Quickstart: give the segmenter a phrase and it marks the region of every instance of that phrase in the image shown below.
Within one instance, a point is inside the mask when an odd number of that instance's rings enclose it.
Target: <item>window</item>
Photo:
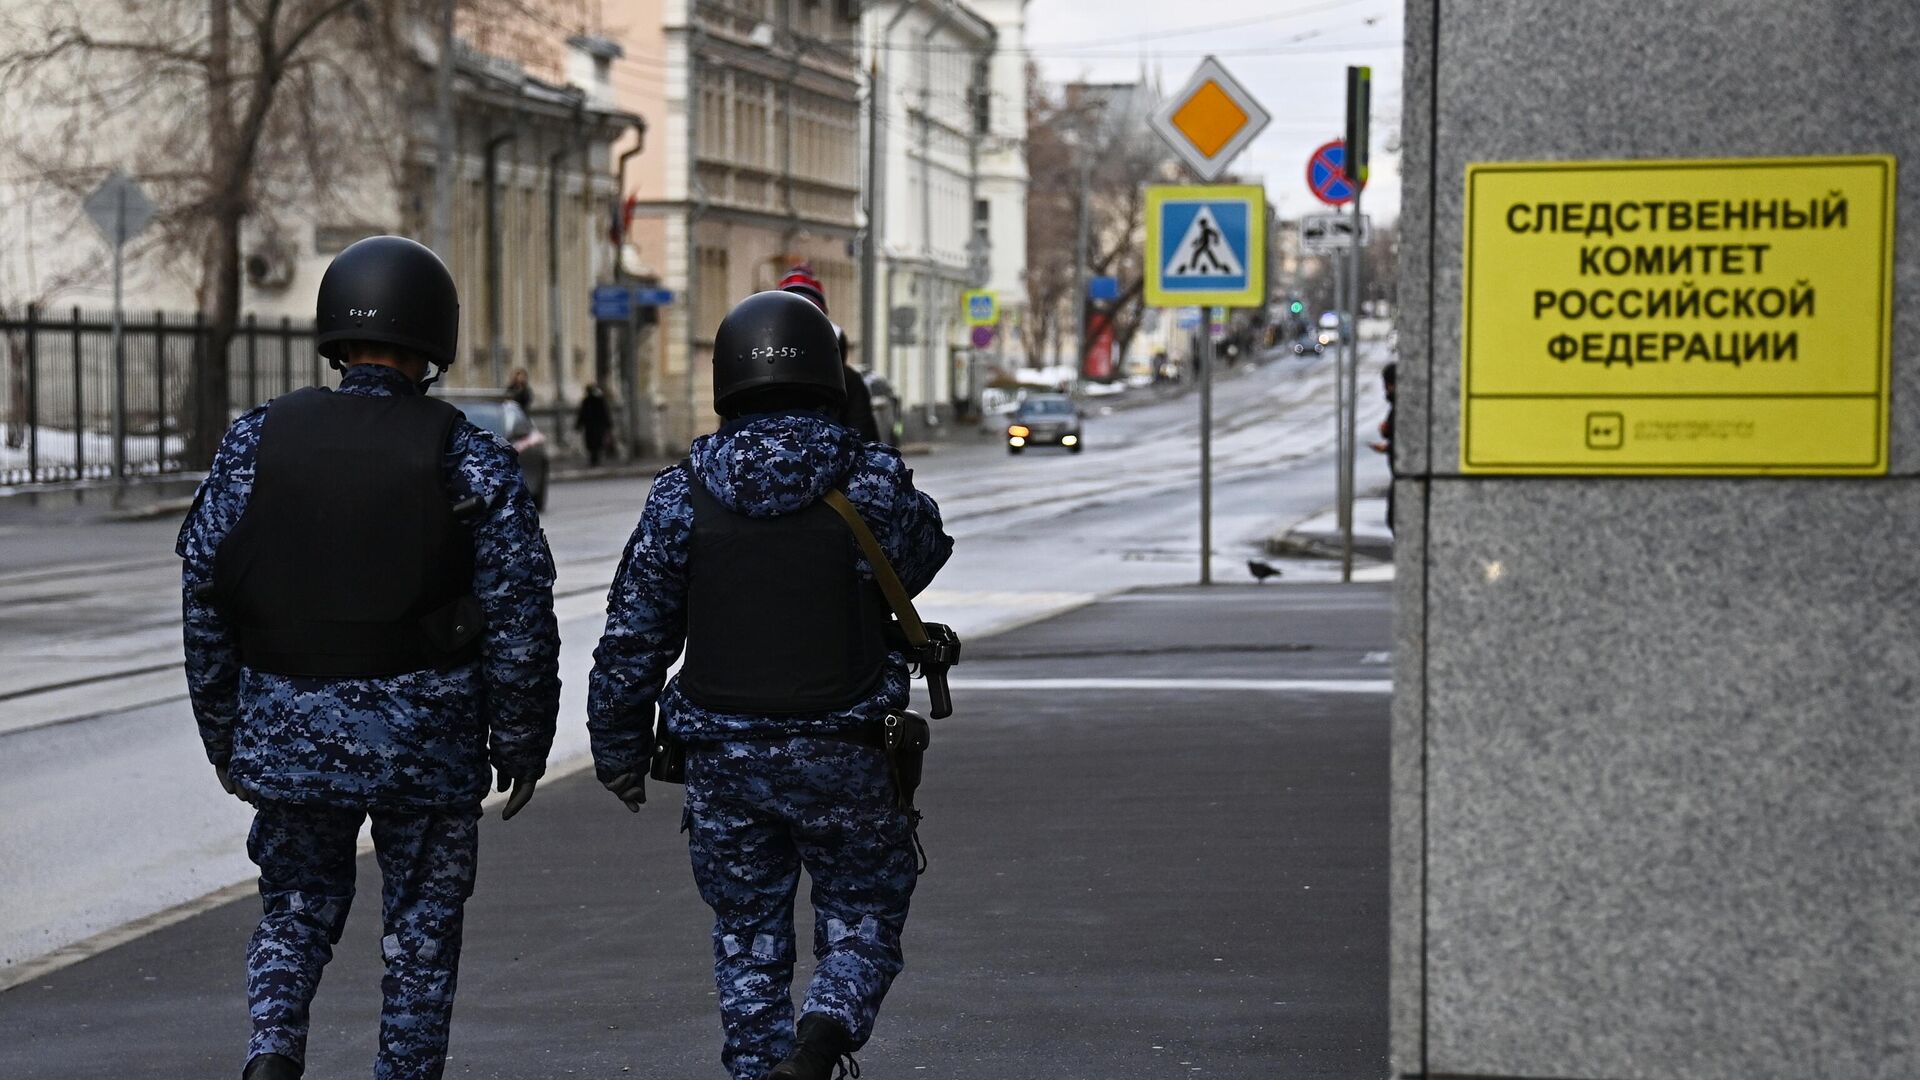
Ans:
[[[349,224],[317,225],[314,231],[314,254],[319,255],[334,255],[357,240],[391,231],[387,228],[376,224],[353,223]]]
[[[696,303],[698,310],[695,332],[702,339],[708,338],[717,328],[731,306],[728,278],[729,262],[727,249],[723,247],[703,247],[697,249]]]

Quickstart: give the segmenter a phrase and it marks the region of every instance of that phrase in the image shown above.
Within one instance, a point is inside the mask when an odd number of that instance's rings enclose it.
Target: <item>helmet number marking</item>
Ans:
[[[782,359],[795,359],[803,357],[806,353],[803,349],[793,346],[758,346],[750,349],[749,354],[752,359],[765,361],[771,365]]]

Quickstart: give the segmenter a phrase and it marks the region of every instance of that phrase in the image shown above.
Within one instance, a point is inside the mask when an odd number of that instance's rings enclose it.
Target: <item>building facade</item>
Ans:
[[[982,199],[981,158],[991,119],[989,88],[998,33],[994,25],[967,4],[895,0],[868,6],[864,17],[873,83],[869,109],[871,287],[877,307],[869,329],[876,339],[868,364],[886,377],[900,397],[906,429],[918,433],[941,426],[977,399],[979,374],[962,308],[963,293],[988,284],[991,202]]]
[[[1025,18],[1029,0],[971,0],[973,8],[994,27],[996,38],[983,89],[986,131],[980,141],[977,190],[974,207],[975,223],[987,242],[987,271],[984,287],[995,294],[1000,312],[990,346],[978,358],[988,368],[1003,371],[1025,366],[1022,326],[1026,315],[1027,195],[1030,181],[1027,152],[1027,93],[1028,61],[1025,51]],[[976,396],[982,379],[977,377],[974,389]]]
[[[859,228],[860,72],[858,4],[850,0],[608,0],[603,6],[606,31],[626,52],[612,67],[618,106],[649,117],[646,152],[632,160],[623,182],[629,221],[622,267],[636,277],[656,279],[675,293],[674,302],[659,312],[653,394],[665,448],[678,449],[718,424],[711,407],[711,346],[718,324],[735,301],[773,286],[795,263],[808,263],[827,289],[830,316],[846,330],[856,360],[863,342],[855,248]]]
[[[526,368],[536,392],[536,410],[552,435],[564,438],[563,409],[595,375],[594,331],[586,296],[613,264],[605,227],[616,190],[609,163],[609,144],[638,120],[617,110],[593,39],[568,37],[543,23],[553,64],[580,82],[537,77],[519,63],[456,39],[450,113],[453,123],[450,213],[445,236],[435,236],[438,44],[428,27],[408,36],[399,74],[384,83],[369,116],[328,113],[323,98],[303,105],[317,118],[378,128],[377,132],[320,133],[320,137],[380,144],[381,152],[337,155],[311,176],[277,149],[262,158],[259,203],[242,231],[241,320],[269,326],[310,324],[319,281],[334,254],[364,236],[397,232],[436,246],[454,274],[461,295],[460,358],[445,382],[454,387],[501,386],[514,368]],[[105,311],[112,303],[111,249],[79,212],[77,196],[13,161],[0,183],[0,219],[11,239],[0,253],[0,309]],[[125,248],[124,309],[188,321],[207,306],[202,269],[187,238],[197,235],[164,174],[197,166],[142,136],[142,126],[179,123],[177,114],[112,117],[125,130],[120,161],[104,155],[101,176],[116,165],[146,188],[159,210],[154,226]],[[302,373],[262,382],[243,374],[243,357],[234,360],[232,405],[242,409],[310,377],[307,363],[287,366]],[[22,128],[56,131],[65,120],[55,109],[15,110],[8,113]]]

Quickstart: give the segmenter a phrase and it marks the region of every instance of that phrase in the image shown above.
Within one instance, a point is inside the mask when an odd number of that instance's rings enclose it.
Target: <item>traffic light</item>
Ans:
[[[1295,299],[1290,303],[1290,313],[1298,315],[1304,312],[1305,306],[1301,300]]]

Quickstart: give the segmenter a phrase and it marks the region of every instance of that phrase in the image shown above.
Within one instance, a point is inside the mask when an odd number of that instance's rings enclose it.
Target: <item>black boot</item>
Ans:
[[[302,1064],[280,1054],[270,1053],[258,1056],[249,1062],[243,1074],[242,1080],[300,1080],[304,1072]]]
[[[842,1025],[824,1014],[810,1013],[801,1018],[798,1025],[798,1046],[793,1054],[776,1066],[767,1076],[767,1080],[837,1080],[842,1077],[859,1078],[859,1066],[851,1057],[852,1037]]]

